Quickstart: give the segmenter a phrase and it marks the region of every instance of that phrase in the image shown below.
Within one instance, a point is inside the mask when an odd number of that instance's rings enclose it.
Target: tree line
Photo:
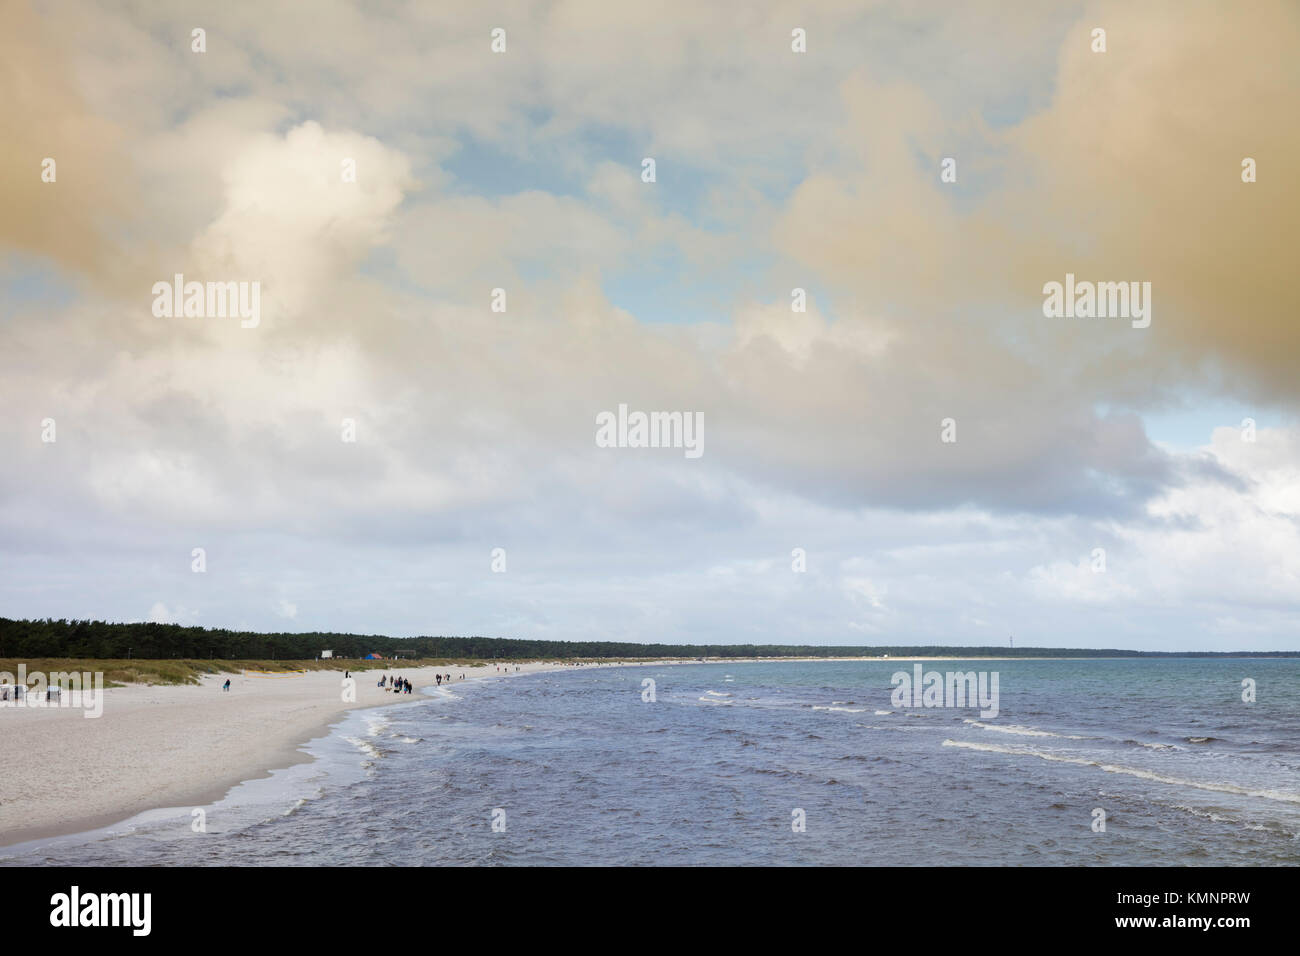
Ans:
[[[971,658],[990,657],[1155,657],[1296,656],[1295,652],[1213,652],[1177,653],[1107,649],[1019,648],[956,646],[834,646],[741,644],[733,645],[700,645],[531,640],[474,636],[426,636],[406,638],[329,632],[265,633],[142,622],[130,623],[62,619],[20,620],[0,618],[0,658],[24,658],[310,660],[329,649],[337,657],[358,659],[373,653],[426,658],[487,659],[499,658],[563,660],[590,659],[796,657],[872,657],[947,656]]]

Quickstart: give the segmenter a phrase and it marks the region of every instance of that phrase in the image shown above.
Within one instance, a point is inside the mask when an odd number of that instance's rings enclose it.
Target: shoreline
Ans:
[[[0,848],[89,832],[125,822],[142,813],[163,808],[212,806],[242,784],[315,759],[301,748],[331,732],[331,728],[351,712],[419,701],[416,691],[435,685],[437,673],[451,673],[457,685],[499,674],[489,670],[445,665],[415,669],[394,668],[386,673],[408,677],[414,689],[410,696],[378,688],[379,670],[356,672],[356,701],[343,701],[340,689],[343,676],[340,671],[319,671],[288,677],[266,679],[238,674],[203,677],[198,685],[133,685],[104,689],[103,715],[88,720],[78,708],[22,708],[0,713],[0,764],[21,771],[0,776]],[[553,668],[532,662],[522,674]],[[229,693],[220,689],[227,676],[233,684]],[[25,768],[37,768],[37,774],[21,772]]]
[[[453,665],[406,669],[358,671],[355,701],[342,701],[339,671],[312,671],[288,677],[262,678],[240,674],[205,676],[198,685],[131,685],[104,689],[102,716],[87,720],[79,708],[0,710],[0,764],[15,771],[0,775],[0,849],[86,833],[118,825],[151,810],[212,806],[241,785],[317,759],[303,748],[330,733],[349,713],[420,701],[424,695],[395,695],[376,686],[379,673],[401,674],[411,680],[415,692],[436,685],[436,673],[452,673],[451,687],[488,679],[567,670],[574,665],[555,662],[508,662],[521,670],[497,673],[492,663],[479,668]],[[964,658],[946,657],[846,657],[629,660],[582,664],[585,668],[793,662],[859,662],[909,664],[918,662],[1064,660],[1073,658]],[[230,693],[220,690],[227,675],[233,683]]]
[[[318,759],[303,748],[328,735],[348,714],[428,700],[420,691],[437,686],[436,674],[453,674],[444,687],[569,669],[562,662],[511,662],[518,672],[452,665],[356,672],[356,701],[342,701],[340,671],[314,671],[289,677],[261,678],[236,673],[202,677],[198,685],[131,685],[104,689],[103,715],[88,720],[80,708],[19,708],[0,712],[0,764],[20,771],[0,776],[0,849],[79,835],[119,825],[150,811],[187,807],[211,807],[242,785]],[[412,695],[396,694],[376,686],[381,673],[397,674],[412,681]],[[583,666],[655,666],[689,662],[655,661]],[[227,676],[233,681],[230,692],[220,690]],[[38,768],[36,775],[22,772],[24,768]]]

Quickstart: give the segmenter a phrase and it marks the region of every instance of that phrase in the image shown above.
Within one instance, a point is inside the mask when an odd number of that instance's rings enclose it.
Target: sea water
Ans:
[[[998,717],[981,718],[976,700],[965,706],[897,706],[895,673],[913,671],[912,661],[803,661],[564,668],[558,672],[458,681],[401,706],[354,712],[309,748],[315,760],[242,785],[213,807],[157,811],[99,832],[0,850],[0,864],[145,865],[1292,865],[1300,861],[1300,661],[1275,659],[1120,659],[1098,660],[927,661],[924,670],[998,674]],[[1254,682],[1254,703],[1243,700],[1243,681]],[[204,809],[204,828],[196,830],[194,809]]]

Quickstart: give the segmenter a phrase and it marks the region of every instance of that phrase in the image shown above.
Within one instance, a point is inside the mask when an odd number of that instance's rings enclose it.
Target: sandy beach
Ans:
[[[205,677],[200,685],[170,686],[134,685],[105,689],[102,716],[88,720],[80,707],[0,707],[0,794],[0,846],[109,826],[148,809],[208,805],[239,783],[310,758],[298,748],[321,734],[348,710],[415,701],[417,695],[399,695],[377,687],[382,670],[356,672],[356,701],[344,702],[342,692],[343,671],[314,671],[291,676],[261,677],[239,674]],[[563,669],[563,665],[532,662],[498,673],[491,664],[484,667],[394,668],[386,673],[403,675],[416,689],[435,684],[436,673],[452,673],[454,683]],[[229,693],[220,689],[228,676],[232,680]]]

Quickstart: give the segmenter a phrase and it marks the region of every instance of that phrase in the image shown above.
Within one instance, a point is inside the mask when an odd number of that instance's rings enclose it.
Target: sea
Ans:
[[[0,865],[660,866],[1129,866],[1282,866],[1300,863],[1300,661],[1291,659],[1164,659],[740,662],[567,667],[554,672],[458,680],[388,707],[352,712],[305,749],[314,759],[244,783],[210,806],[156,810],[103,830],[0,849]],[[914,679],[918,663],[923,675],[974,672],[997,689],[997,710],[952,695],[903,692],[899,673]]]

